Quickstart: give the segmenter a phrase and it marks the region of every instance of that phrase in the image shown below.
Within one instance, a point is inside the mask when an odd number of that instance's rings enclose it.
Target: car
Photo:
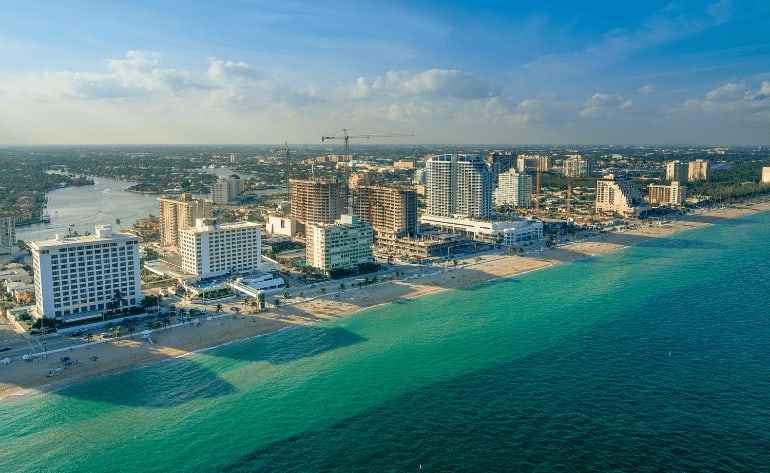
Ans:
[[[85,334],[83,330],[77,330],[73,332],[72,332],[70,336],[73,337],[79,337]]]
[[[11,350],[11,348],[7,346],[2,346],[4,347],[0,347],[0,352],[3,352]]]

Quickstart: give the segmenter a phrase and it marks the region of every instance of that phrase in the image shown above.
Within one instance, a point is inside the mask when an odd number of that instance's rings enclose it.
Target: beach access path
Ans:
[[[68,385],[96,377],[187,356],[231,342],[252,338],[294,326],[307,324],[347,315],[375,306],[444,290],[450,290],[482,283],[634,245],[646,240],[756,212],[770,210],[770,202],[724,208],[688,215],[683,219],[667,223],[642,226],[619,232],[601,233],[592,238],[519,256],[502,251],[459,259],[457,266],[432,266],[419,273],[412,272],[408,277],[357,288],[350,288],[300,300],[254,315],[231,312],[200,319],[198,324],[179,324],[152,332],[152,343],[138,333],[118,341],[113,340],[87,344],[56,353],[25,360],[13,359],[10,364],[0,364],[0,402],[57,390]],[[66,365],[60,360],[69,356],[70,363]]]

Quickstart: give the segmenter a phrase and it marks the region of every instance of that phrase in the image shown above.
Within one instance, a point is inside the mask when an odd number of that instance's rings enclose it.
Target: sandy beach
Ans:
[[[203,321],[198,325],[178,325],[153,332],[151,343],[139,334],[116,341],[97,342],[30,360],[13,360],[9,365],[0,365],[0,402],[51,391],[98,376],[148,365],[183,356],[193,356],[198,352],[227,343],[259,336],[287,328],[351,314],[367,308],[403,299],[416,297],[441,290],[451,290],[521,273],[626,247],[651,239],[760,211],[770,210],[770,202],[749,206],[741,206],[688,215],[685,219],[661,225],[644,226],[621,232],[613,232],[523,256],[513,256],[503,252],[473,256],[459,262],[458,266],[446,268],[433,266],[404,280],[396,280],[356,289],[346,289],[340,294],[331,291],[323,296],[295,302],[255,315],[229,314]],[[66,367],[60,362],[63,356],[69,356],[72,363]]]

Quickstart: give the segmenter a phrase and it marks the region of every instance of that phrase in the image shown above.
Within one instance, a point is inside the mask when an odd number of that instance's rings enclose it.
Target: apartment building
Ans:
[[[688,169],[688,181],[709,180],[711,176],[711,166],[709,161],[701,159],[697,159],[697,160],[689,162]]]
[[[644,199],[642,194],[636,186],[628,179],[610,174],[597,181],[595,208],[596,214],[602,214],[615,215],[623,217],[636,217],[645,210],[649,210],[649,206],[644,203]]]
[[[180,251],[182,258],[182,268],[186,273],[198,275],[201,279],[231,274],[244,273],[259,269],[261,264],[261,234],[258,224],[251,222],[240,222],[220,224],[211,219],[197,219],[194,227],[186,228],[180,231]]]
[[[220,179],[213,183],[211,187],[211,200],[216,204],[225,205],[239,202],[244,191],[245,181],[236,177],[230,177],[225,179]]]
[[[11,253],[16,244],[15,221],[15,217],[13,214],[0,212],[0,254],[4,253],[9,254]]]
[[[489,217],[492,213],[492,198],[493,174],[486,162],[476,155],[450,154],[432,156],[426,163],[426,193],[427,213],[435,216],[481,218]]]
[[[664,185],[648,184],[648,200],[651,205],[656,206],[679,206],[684,204],[686,200],[686,187],[680,185],[679,181],[674,181],[669,185]]]
[[[677,160],[666,162],[666,180],[671,181],[685,181],[688,179],[689,163]]]
[[[506,205],[516,207],[529,207],[531,204],[531,197],[533,189],[532,178],[530,174],[519,172],[514,168],[498,176],[498,184],[493,193],[493,202],[496,208]]]
[[[37,317],[52,317],[62,320],[75,320],[97,316],[105,310],[136,305],[143,299],[140,282],[139,238],[130,234],[113,233],[110,225],[96,226],[94,235],[71,238],[64,238],[58,235],[52,240],[31,242],[29,246],[32,252]]]
[[[213,217],[212,200],[194,199],[191,194],[186,193],[181,195],[179,199],[159,198],[160,245],[179,247],[179,233],[181,229],[195,226],[196,219],[205,219]]]
[[[568,177],[586,177],[591,175],[593,171],[591,162],[585,159],[580,155],[569,155],[567,159],[564,162],[564,175]]]
[[[339,269],[354,268],[361,264],[374,262],[372,250],[373,232],[371,224],[359,220],[357,216],[345,214],[340,220],[332,224],[316,224],[307,226],[306,250],[306,264],[326,273]]]

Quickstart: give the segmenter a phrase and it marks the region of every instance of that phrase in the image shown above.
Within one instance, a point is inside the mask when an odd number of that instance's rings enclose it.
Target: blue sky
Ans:
[[[546,0],[534,2],[368,1],[51,1],[20,2],[0,0],[0,144],[320,143],[320,137],[347,129],[367,134],[408,133],[415,135],[381,141],[412,143],[548,144],[552,143],[740,145],[770,143],[770,8],[765,1],[583,2]]]

